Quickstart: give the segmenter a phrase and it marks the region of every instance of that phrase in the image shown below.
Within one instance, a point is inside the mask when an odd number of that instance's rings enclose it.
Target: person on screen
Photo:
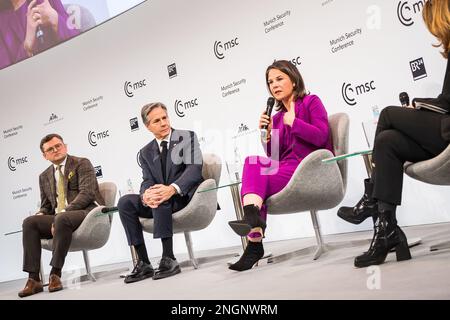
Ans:
[[[448,147],[450,139],[450,115],[410,108],[386,107],[381,112],[377,126],[372,157],[374,170],[371,178],[364,181],[365,191],[361,200],[353,207],[341,207],[338,211],[338,216],[351,223],[358,224],[371,216],[374,221],[374,235],[368,251],[355,258],[354,265],[360,267],[383,264],[390,249],[395,249],[398,261],[411,259],[406,236],[397,224],[396,215],[396,207],[401,204],[404,166],[405,161],[414,162],[427,160],[436,156]],[[447,61],[447,67],[442,92],[434,101],[450,112],[450,65],[448,61],[450,46],[450,2],[446,0],[430,0],[424,3],[423,16],[426,25],[430,32],[439,40],[443,50],[442,55]]]
[[[238,271],[249,270],[264,254],[262,241],[266,226],[267,209],[264,202],[268,197],[280,191],[286,186],[300,162],[313,151],[324,148],[332,151],[332,145],[327,113],[319,97],[306,92],[303,79],[297,68],[289,61],[281,60],[275,62],[266,69],[266,84],[270,93],[275,99],[277,113],[271,118],[263,112],[259,121],[259,129],[264,125],[268,126],[267,136],[262,141],[263,146],[269,158],[256,156],[246,157],[243,170],[241,195],[243,199],[244,219],[228,222],[233,229],[239,236],[247,236],[249,242],[240,260],[233,264],[228,268]]]
[[[23,236],[23,271],[29,273],[29,277],[23,290],[18,293],[19,297],[26,297],[43,291],[43,285],[39,275],[41,255],[41,239],[53,239],[53,248],[48,289],[50,293],[64,289],[61,282],[61,273],[72,239],[72,234],[81,224],[88,213],[96,206],[105,203],[100,193],[94,168],[88,159],[67,155],[67,146],[59,134],[50,134],[41,139],[40,148],[44,158],[52,163],[39,177],[39,182],[41,198],[41,207],[38,213],[25,219],[22,224]]]
[[[196,134],[191,131],[175,129],[171,128],[166,106],[161,102],[147,104],[141,108],[142,121],[155,138],[140,150],[139,157],[142,167],[143,179],[140,190],[140,194],[126,194],[119,199],[118,206],[121,221],[124,228],[129,245],[135,247],[139,260],[131,273],[125,277],[124,282],[131,283],[143,280],[151,277],[156,280],[176,275],[182,271],[173,253],[173,231],[172,214],[184,208],[189,202],[202,181],[202,155]],[[154,224],[153,238],[161,238],[162,248],[162,255],[158,269],[154,270],[149,260],[139,217],[148,218],[153,218]]]
[[[0,69],[32,56],[57,44],[79,34],[79,30],[68,22],[69,17],[64,8],[60,0],[2,0],[0,3]]]

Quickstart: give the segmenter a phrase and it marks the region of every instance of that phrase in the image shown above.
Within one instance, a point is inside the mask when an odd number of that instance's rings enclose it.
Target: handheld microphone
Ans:
[[[408,107],[410,102],[410,100],[408,94],[405,92],[401,92],[399,95],[399,99],[401,103],[402,107]]]
[[[42,45],[44,44],[44,33],[41,27],[42,26],[37,26],[36,34],[36,38],[39,42],[41,46]]]
[[[42,26],[37,26],[36,33],[35,35],[37,40],[38,40],[39,44],[42,45],[44,44],[44,33],[41,27]],[[28,0],[28,5],[30,4],[32,0]]]
[[[118,207],[114,206],[112,207],[105,207],[101,209],[101,212],[104,213],[108,213],[116,211],[118,211]]]
[[[272,112],[275,101],[276,100],[272,97],[269,97],[267,101],[267,104],[265,114],[269,116],[270,117]],[[263,125],[261,128],[261,137],[265,140],[267,137],[268,129],[268,125]]]

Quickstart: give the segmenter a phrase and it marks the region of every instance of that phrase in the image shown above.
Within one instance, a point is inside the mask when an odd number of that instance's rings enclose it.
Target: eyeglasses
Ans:
[[[45,151],[44,149],[44,153],[52,153],[57,151],[61,149],[64,145],[63,143],[59,143],[55,145],[46,149]]]

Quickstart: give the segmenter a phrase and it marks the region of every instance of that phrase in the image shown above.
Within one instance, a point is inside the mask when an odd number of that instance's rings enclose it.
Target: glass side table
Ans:
[[[321,161],[324,163],[329,163],[336,162],[338,161],[347,159],[359,155],[363,157],[364,162],[367,173],[369,178],[371,178],[373,170],[372,157],[372,150],[362,150],[364,151],[359,151],[351,153],[341,155],[330,158],[324,159]]]
[[[237,219],[237,220],[241,220],[244,218],[244,214],[242,204],[240,193],[240,189],[239,185],[241,184],[241,181],[236,181],[238,182],[234,182],[223,185],[213,188],[201,190],[197,190],[197,193],[209,192],[223,188],[225,188],[229,187],[231,192],[234,206],[235,212]],[[242,246],[245,251],[245,249],[248,243],[248,241],[246,237],[241,237]]]
[[[200,190],[197,190],[197,193],[208,192],[216,190],[229,187],[232,196],[236,217],[238,220],[242,220],[244,217],[244,213],[241,198],[240,191],[240,187],[241,181],[236,181],[230,183],[213,188]],[[233,264],[239,260],[242,254],[238,254],[231,260],[226,264],[230,265]],[[244,251],[248,243],[247,237],[241,237],[242,248]],[[261,260],[266,259],[272,256],[272,253],[266,251]],[[238,178],[238,175],[235,176]]]
[[[135,267],[137,264],[139,259],[136,251],[134,247],[135,246],[130,246],[130,252],[131,254],[133,267]],[[111,215],[119,211],[117,207],[111,207],[115,209],[113,210],[109,210],[109,211],[104,213],[102,212],[97,213],[96,216],[96,217],[106,215]],[[127,273],[122,273],[121,275],[120,273],[120,278],[125,278],[127,275]]]
[[[359,151],[341,155],[330,158],[324,159],[323,158],[322,163],[331,163],[347,159],[359,155],[363,157],[367,173],[369,178],[373,177],[372,176],[373,169],[372,158],[372,150],[362,150],[364,151]],[[410,248],[420,244],[422,243],[422,239],[420,238],[413,238],[408,240],[408,245]],[[394,251],[394,249],[390,251]]]

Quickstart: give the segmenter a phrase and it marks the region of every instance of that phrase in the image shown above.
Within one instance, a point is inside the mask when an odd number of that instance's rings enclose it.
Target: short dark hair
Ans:
[[[44,154],[43,145],[46,143],[56,137],[64,143],[63,139],[59,134],[53,133],[51,134],[49,134],[42,138],[40,142],[40,149]]]
[[[268,75],[270,70],[276,69],[288,75],[290,79],[294,85],[294,101],[307,95],[305,87],[304,81],[299,71],[295,65],[289,61],[285,60],[274,61],[266,70],[266,84],[270,93],[270,86],[268,82]],[[278,111],[284,108],[283,104],[279,101],[277,101],[276,111]]]
[[[154,109],[159,107],[166,111],[167,114],[167,108],[163,103],[159,102],[153,102],[155,103],[150,103],[143,106],[141,110],[141,114],[142,120],[145,125],[147,125],[149,121],[147,117],[150,112]]]

